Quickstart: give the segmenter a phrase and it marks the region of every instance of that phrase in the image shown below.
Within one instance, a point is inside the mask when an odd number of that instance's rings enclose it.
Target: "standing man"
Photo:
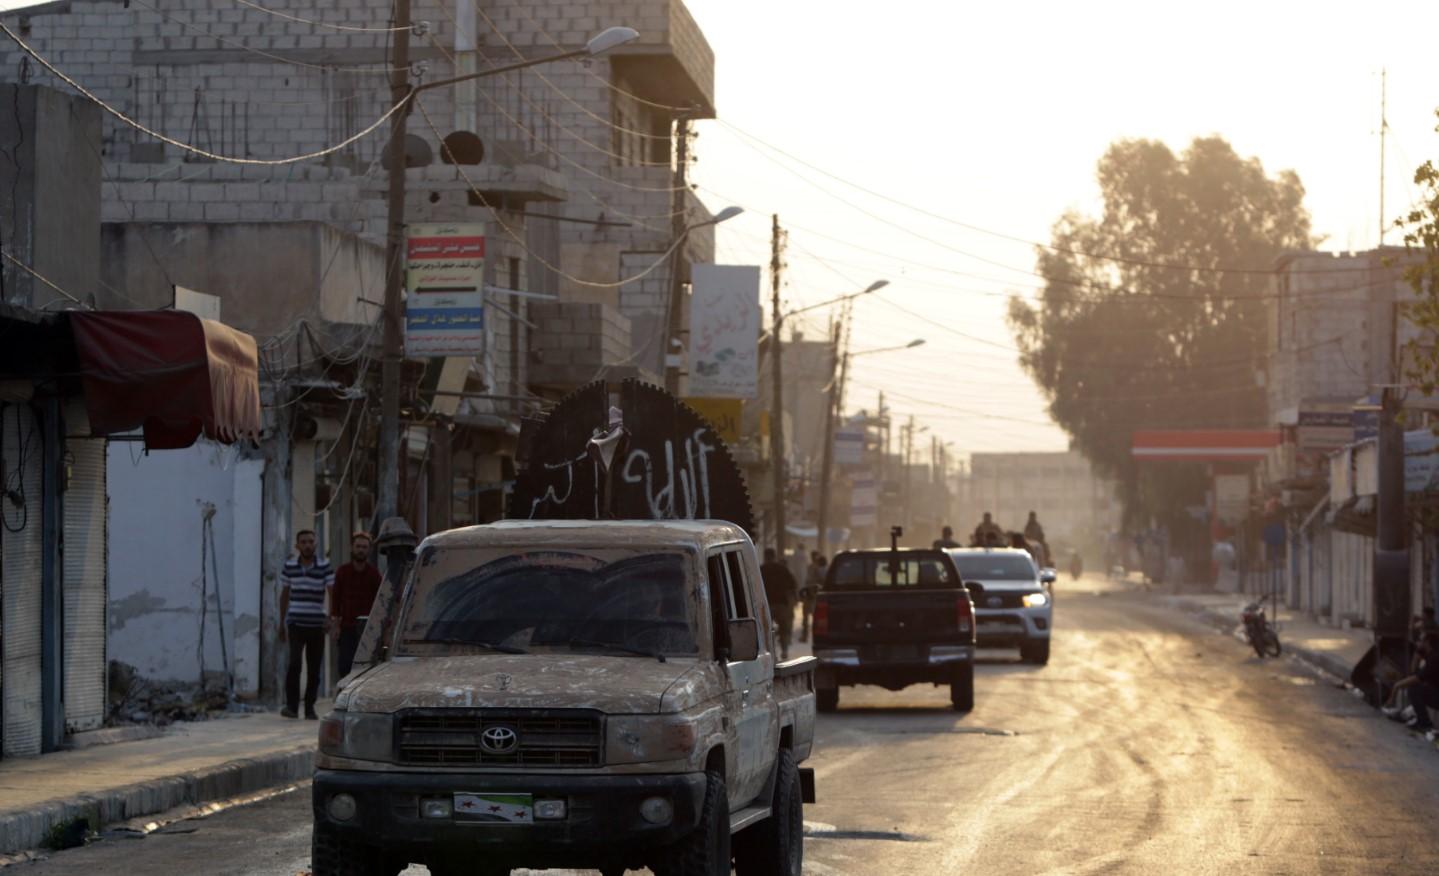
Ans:
[[[305,699],[305,718],[318,720],[314,708],[318,693],[323,657],[325,634],[328,623],[324,599],[334,583],[334,572],[329,562],[316,556],[317,539],[314,530],[300,530],[296,536],[296,554],[286,562],[281,573],[280,613],[283,619],[279,640],[289,642],[289,659],[286,681],[286,705],[280,715],[289,718],[297,718],[298,710],[301,659],[305,660],[306,676]]]
[[[764,562],[761,567],[761,575],[771,613],[777,626],[781,650],[781,659],[787,661],[792,632],[794,604],[797,593],[797,583],[793,575],[785,564],[777,559],[776,551],[772,548],[766,548],[764,554]]]
[[[364,624],[360,619],[368,616],[382,581],[377,567],[368,562],[371,546],[371,537],[367,532],[357,531],[352,536],[351,561],[336,569],[332,596],[330,629],[331,635],[337,637],[339,678],[343,678],[350,673]]]
[[[932,548],[936,549],[959,548],[963,546],[953,538],[954,533],[951,526],[946,525],[942,527],[941,538],[936,540],[932,544]]]
[[[1030,511],[1023,533],[1026,540],[1032,543],[1046,543],[1044,530],[1038,519],[1035,511]]]
[[[1004,547],[1006,539],[1003,528],[993,521],[991,512],[985,511],[981,522],[974,531],[972,539],[974,547]]]
[[[799,642],[808,642],[812,617],[818,594],[823,585],[827,572],[827,559],[816,550],[811,555],[811,561],[806,570],[805,582],[800,594],[802,606],[802,624]]]

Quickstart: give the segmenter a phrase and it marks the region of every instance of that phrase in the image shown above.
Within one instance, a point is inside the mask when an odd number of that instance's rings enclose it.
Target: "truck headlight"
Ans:
[[[693,752],[698,742],[698,726],[694,720],[672,716],[611,716],[607,721],[607,743],[606,762],[611,764],[673,761],[687,759]]]
[[[341,712],[332,712],[321,721],[319,732],[319,749],[324,754],[361,760],[386,761],[391,759],[393,751],[393,717],[389,715]]]
[[[1048,604],[1049,598],[1047,594],[1043,593],[1031,593],[1023,595],[1023,605],[1027,608],[1031,608],[1042,607]]]

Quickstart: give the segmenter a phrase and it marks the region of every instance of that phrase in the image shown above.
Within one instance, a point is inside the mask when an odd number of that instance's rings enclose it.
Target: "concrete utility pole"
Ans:
[[[909,415],[907,423],[903,426],[903,439],[904,443],[903,452],[903,486],[904,508],[904,525],[907,530],[912,527],[913,514],[912,507],[912,466],[911,462],[915,424],[913,415]]]
[[[382,521],[398,515],[398,489],[399,383],[403,354],[401,322],[403,318],[401,293],[405,266],[403,249],[406,185],[405,144],[410,103],[410,0],[396,0],[391,85],[392,103],[406,102],[392,117],[389,146],[386,266],[381,384],[381,418],[378,450],[380,471],[375,520]]]
[[[687,171],[689,156],[690,122],[689,116],[681,112],[676,118],[676,163],[673,176],[672,213],[672,254],[667,326],[663,346],[661,364],[664,370],[666,389],[672,394],[679,394],[680,366],[669,366],[669,357],[675,352],[674,341],[682,334],[683,298],[683,286],[689,270],[683,241],[687,233],[686,218],[686,200],[688,193]]]
[[[1407,638],[1409,615],[1409,562],[1406,533],[1404,437],[1399,418],[1401,403],[1398,389],[1386,386],[1382,394],[1378,438],[1378,489],[1376,513],[1376,536],[1373,578],[1375,633],[1381,641],[1381,651],[1385,651],[1383,639],[1391,639],[1402,644]]]
[[[830,388],[828,393],[820,483],[820,494],[817,518],[817,551],[823,555],[827,554],[828,547],[827,536],[833,465],[834,425],[836,418],[840,415],[844,377],[849,357],[840,353],[843,320],[839,320],[833,326],[831,344]],[[839,372],[838,379],[834,378],[837,365]]]
[[[774,545],[780,559],[784,560],[787,540],[785,507],[786,463],[784,454],[783,417],[782,340],[783,318],[780,298],[782,283],[784,236],[775,213],[772,218],[772,256],[770,265],[772,278],[772,328],[771,332],[772,400],[770,415],[770,444],[774,492],[772,518],[774,525]]]

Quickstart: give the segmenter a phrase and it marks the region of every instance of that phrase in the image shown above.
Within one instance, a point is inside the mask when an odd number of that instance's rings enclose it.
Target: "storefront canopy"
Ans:
[[[250,335],[189,313],[177,311],[75,312],[68,314],[92,435],[106,435],[142,429],[147,447],[154,449],[188,448],[202,434],[222,443],[257,439],[261,430],[257,346]]]

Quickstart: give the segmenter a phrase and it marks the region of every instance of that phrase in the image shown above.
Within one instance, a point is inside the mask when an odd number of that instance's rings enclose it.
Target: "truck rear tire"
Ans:
[[[838,707],[839,697],[839,690],[837,686],[834,688],[820,688],[816,690],[816,703],[818,711],[827,713],[836,711]]]
[[[311,871],[314,876],[392,876],[404,867],[387,867],[387,859],[381,852],[358,841],[350,835],[323,823],[316,823],[312,831],[312,860]]]
[[[952,706],[955,711],[968,712],[973,709],[974,701],[974,663],[966,663],[955,669],[950,686]]]
[[[771,817],[742,831],[735,839],[735,870],[738,876],[801,876],[803,868],[803,833],[804,827],[802,790],[798,766],[792,752],[786,749],[779,752],[776,782]]]
[[[1048,664],[1050,652],[1050,644],[1048,640],[1028,642],[1021,646],[1021,658],[1023,662],[1042,666]]]
[[[731,839],[729,823],[729,808],[725,780],[722,774],[711,770],[707,775],[706,791],[699,822],[693,831],[669,849],[662,866],[654,868],[659,876],[729,876],[731,869]]]

